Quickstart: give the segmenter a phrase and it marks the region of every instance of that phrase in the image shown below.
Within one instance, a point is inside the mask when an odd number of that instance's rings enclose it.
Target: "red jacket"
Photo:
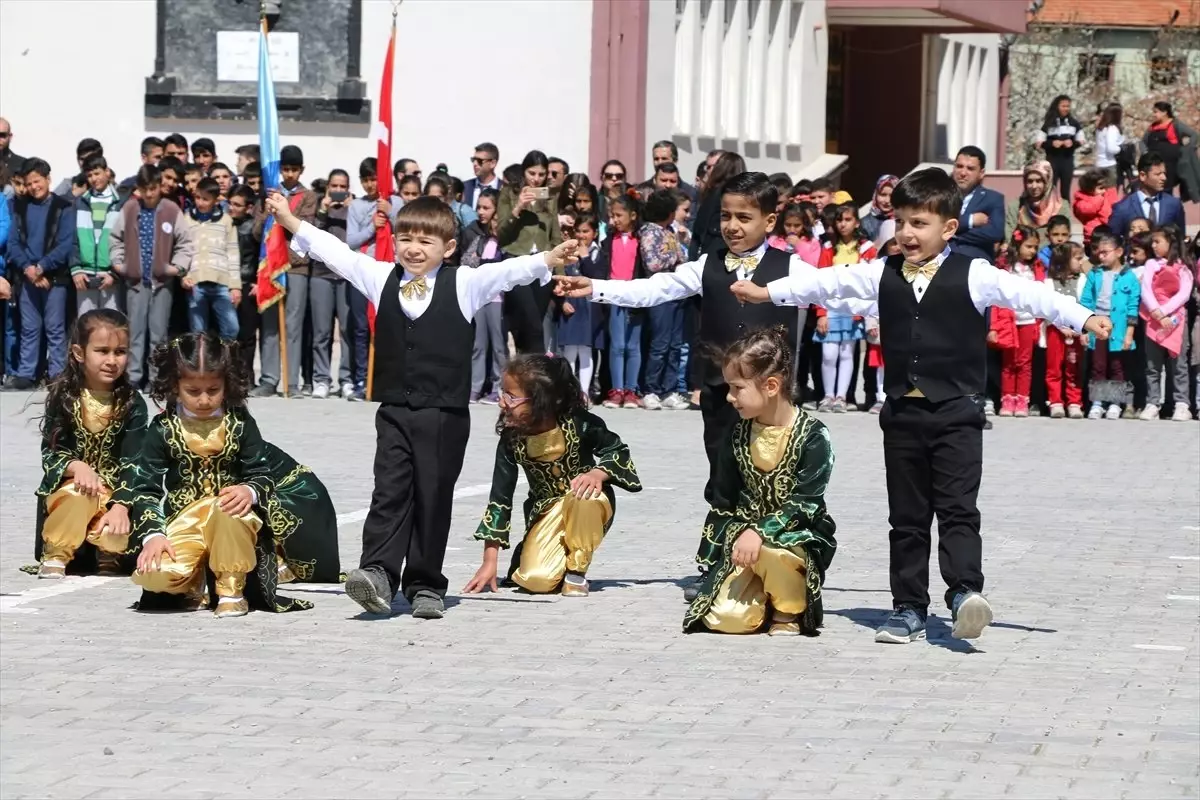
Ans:
[[[824,239],[817,267],[822,268],[835,266],[833,259],[835,251],[834,244],[830,240]],[[863,239],[858,243],[858,263],[874,260],[877,256],[877,251],[871,240]],[[813,306],[817,317],[822,317],[827,315],[826,309],[818,306]]]
[[[1107,224],[1112,214],[1113,205],[1118,199],[1116,188],[1109,187],[1102,194],[1090,195],[1086,194],[1081,191],[1076,191],[1072,198],[1072,211],[1076,219],[1080,221],[1083,226],[1085,242],[1089,241],[1092,234],[1096,227]]]

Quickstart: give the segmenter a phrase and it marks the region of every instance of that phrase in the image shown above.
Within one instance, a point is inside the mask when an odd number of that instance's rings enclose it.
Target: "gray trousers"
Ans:
[[[289,272],[287,276],[286,294],[280,302],[284,304],[287,333],[288,377],[289,392],[298,393],[304,320],[308,307],[309,284],[310,278],[306,275]],[[260,335],[260,386],[279,387],[281,377],[280,346],[278,311],[274,306],[262,313]]]
[[[106,309],[124,312],[124,293],[121,279],[117,278],[113,285],[107,289],[94,289],[76,290],[77,308],[77,314],[81,315],[89,311],[100,309]]]
[[[1189,405],[1189,375],[1188,342],[1186,336],[1183,341],[1182,348],[1177,358],[1171,358],[1166,349],[1147,338],[1145,344],[1147,397],[1145,403],[1162,406],[1165,396],[1163,386],[1160,382],[1160,373],[1165,370],[1166,374],[1162,379],[1173,384],[1173,398],[1176,403],[1181,403],[1186,409]]]
[[[335,315],[337,320],[340,358],[338,372],[338,383],[334,387],[354,382],[351,373],[350,310],[347,291],[348,285],[345,281],[314,276],[309,282],[309,300],[313,333],[313,384],[331,385],[330,366]]]
[[[475,316],[475,336],[472,357],[472,374],[471,391],[476,394],[481,392],[487,373],[487,359],[490,350],[492,361],[491,378],[493,390],[499,392],[500,377],[506,365],[508,357],[507,339],[503,327],[503,303],[487,303]]]
[[[170,279],[167,284],[156,286],[146,286],[140,283],[128,286],[126,295],[127,313],[130,325],[130,340],[128,376],[134,386],[140,385],[145,374],[150,382],[155,379],[155,371],[152,365],[147,365],[148,356],[160,345],[167,341],[169,325],[175,289],[175,279]]]

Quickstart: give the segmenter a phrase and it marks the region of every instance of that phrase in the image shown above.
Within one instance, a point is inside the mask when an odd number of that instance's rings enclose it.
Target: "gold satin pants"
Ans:
[[[74,485],[73,481],[67,480],[46,499],[46,515],[42,531],[43,545],[43,562],[57,562],[65,566],[70,563],[79,548],[86,540],[102,552],[120,554],[128,548],[128,535],[119,536],[99,531],[97,524],[104,513],[111,496],[107,493],[94,496],[85,495]]]
[[[548,593],[554,591],[562,582],[566,572],[585,574],[591,562],[593,554],[603,540],[605,526],[612,517],[612,506],[605,495],[585,500],[568,493],[559,499],[531,528],[524,538],[519,565],[512,578],[519,586],[533,593]]]
[[[216,588],[218,597],[240,597],[245,584],[245,575],[255,567],[257,559],[255,544],[262,522],[252,511],[236,518],[220,510],[218,497],[207,497],[190,504],[168,523],[165,533],[176,554],[174,561],[164,553],[159,570],[148,572],[136,571],[133,576],[134,583],[151,592],[178,594],[202,591],[206,564],[216,576]]]
[[[757,562],[751,567],[735,567],[719,588],[713,603],[703,620],[704,625],[711,630],[724,633],[742,634],[755,632],[761,628],[766,619],[768,605],[780,614],[790,616],[801,614],[807,607],[806,563],[804,549],[799,546],[789,549],[776,548],[763,544]]]

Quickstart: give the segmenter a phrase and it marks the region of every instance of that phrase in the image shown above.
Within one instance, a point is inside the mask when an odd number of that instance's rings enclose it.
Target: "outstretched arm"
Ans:
[[[624,307],[645,308],[676,300],[684,299],[702,293],[702,273],[705,255],[698,260],[681,265],[671,272],[659,272],[645,279],[627,280],[595,280],[590,282],[592,300]]]
[[[506,292],[517,286],[538,282],[543,285],[549,282],[552,270],[560,270],[567,264],[578,260],[576,253],[577,243],[574,239],[560,244],[550,251],[508,259],[489,265],[487,269],[472,269],[460,270],[457,274],[457,287],[460,309],[466,319],[471,320],[496,294]]]
[[[778,305],[828,305],[830,301],[843,300],[873,301],[877,299],[879,283],[884,261],[878,260],[855,265],[818,269],[793,255],[789,276],[772,282],[765,287],[758,286],[749,281],[737,281],[730,290],[744,302],[761,303],[770,301]]]

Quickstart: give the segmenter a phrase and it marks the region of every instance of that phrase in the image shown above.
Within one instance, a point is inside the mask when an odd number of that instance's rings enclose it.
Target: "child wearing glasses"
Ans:
[[[483,563],[462,591],[469,594],[497,589],[498,549],[508,547],[518,466],[524,471],[530,488],[523,508],[526,532],[514,553],[507,577],[521,589],[538,594],[558,592],[570,598],[588,595],[587,570],[613,519],[615,509],[614,484],[632,493],[642,488],[627,445],[597,417],[586,410],[583,392],[570,365],[560,357],[531,354],[510,359],[502,379],[501,414],[496,426],[499,436],[490,499],[474,538],[484,542]]]

